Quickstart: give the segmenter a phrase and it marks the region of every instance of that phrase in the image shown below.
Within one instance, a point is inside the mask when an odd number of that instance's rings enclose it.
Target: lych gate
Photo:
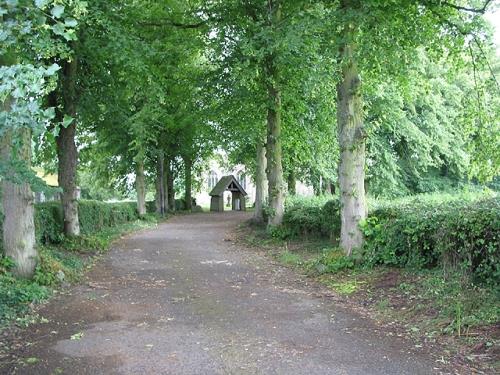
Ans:
[[[242,211],[246,211],[246,203],[245,201],[247,194],[243,188],[233,175],[229,175],[221,178],[209,194],[211,197],[211,201],[210,210],[220,212],[224,211],[224,193],[226,190],[231,192],[232,198],[232,210]]]

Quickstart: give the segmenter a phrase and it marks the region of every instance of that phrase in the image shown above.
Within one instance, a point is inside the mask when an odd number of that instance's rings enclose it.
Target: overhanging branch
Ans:
[[[493,0],[486,0],[482,8],[474,8],[457,5],[446,1],[441,1],[437,4],[435,5],[440,5],[445,6],[456,9],[456,10],[463,11],[480,14],[484,14],[485,13],[488,6],[491,2]]]

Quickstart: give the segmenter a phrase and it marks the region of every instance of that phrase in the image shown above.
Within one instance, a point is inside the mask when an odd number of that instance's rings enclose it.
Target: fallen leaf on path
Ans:
[[[87,285],[92,288],[99,289],[108,289],[108,286],[103,285],[99,283],[92,282],[88,282],[88,284]]]
[[[84,333],[83,332],[79,332],[75,334],[74,334],[69,338],[72,340],[79,340],[83,337]]]
[[[204,264],[225,264],[229,266],[233,265],[232,264],[232,263],[226,260],[216,261],[218,260],[209,260],[205,261],[202,261],[199,263]]]

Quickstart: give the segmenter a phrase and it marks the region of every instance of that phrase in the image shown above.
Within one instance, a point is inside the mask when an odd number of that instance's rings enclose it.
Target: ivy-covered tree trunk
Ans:
[[[144,163],[142,160],[136,162],[136,183],[137,203],[137,207],[139,216],[142,217],[146,214],[146,200],[145,202],[146,188],[144,170]]]
[[[287,180],[288,194],[291,195],[295,195],[296,193],[296,177],[295,172],[292,168],[287,175]]]
[[[164,176],[165,172],[164,167],[164,155],[162,151],[159,151],[157,158],[156,169],[156,191],[155,198],[156,212],[162,216],[165,212],[165,195]]]
[[[67,127],[61,126],[59,133],[56,139],[58,160],[58,182],[63,191],[61,197],[63,209],[64,221],[64,233],[68,236],[78,236],[80,232],[78,213],[77,190],[76,176],[77,170],[78,151],[75,143],[76,127],[76,72],[77,66],[76,57],[72,61],[63,63],[62,92],[65,113],[73,118],[73,122]],[[63,120],[64,116],[59,116]]]
[[[363,123],[363,107],[361,89],[361,81],[351,45],[346,44],[342,51],[343,60],[341,81],[337,87],[337,112],[338,136],[340,149],[339,180],[341,216],[341,246],[347,255],[351,254],[353,249],[358,248],[363,244],[363,235],[359,227],[359,222],[366,217],[367,213],[365,198],[364,182],[365,154],[365,133]]]
[[[15,159],[20,160],[29,168],[31,164],[31,133],[29,129],[16,130],[16,138],[21,141],[17,150],[13,150],[13,131],[5,131],[0,140],[0,155],[3,162],[8,164],[5,177],[1,179],[1,196],[4,219],[3,224],[3,246],[5,255],[11,257],[15,262],[14,274],[20,277],[29,278],[33,276],[38,259],[35,243],[34,210],[33,193],[28,182],[15,182],[15,171],[9,170],[9,163],[14,155]],[[9,104],[4,103],[6,110],[10,108]]]
[[[191,211],[192,207],[192,162],[191,157],[188,156],[184,158],[185,174],[185,209],[189,211]]]
[[[169,210],[173,212],[176,210],[175,201],[174,179],[174,173],[172,159],[168,158],[170,159],[167,159],[167,171],[168,169],[167,176],[167,188],[168,202],[168,206]]]
[[[268,185],[267,187],[266,168],[267,162],[265,145],[260,140],[257,142],[256,159],[256,169],[255,182],[256,188],[255,203],[254,220],[260,223],[264,222],[264,215],[263,208],[265,201],[267,198],[267,193]]]

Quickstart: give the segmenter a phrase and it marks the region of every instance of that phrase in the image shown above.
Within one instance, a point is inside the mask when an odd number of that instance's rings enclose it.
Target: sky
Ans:
[[[495,7],[497,8],[493,11],[488,11],[485,15],[486,19],[490,21],[493,25],[495,29],[494,38],[494,39],[496,46],[497,55],[500,55],[500,7]]]

